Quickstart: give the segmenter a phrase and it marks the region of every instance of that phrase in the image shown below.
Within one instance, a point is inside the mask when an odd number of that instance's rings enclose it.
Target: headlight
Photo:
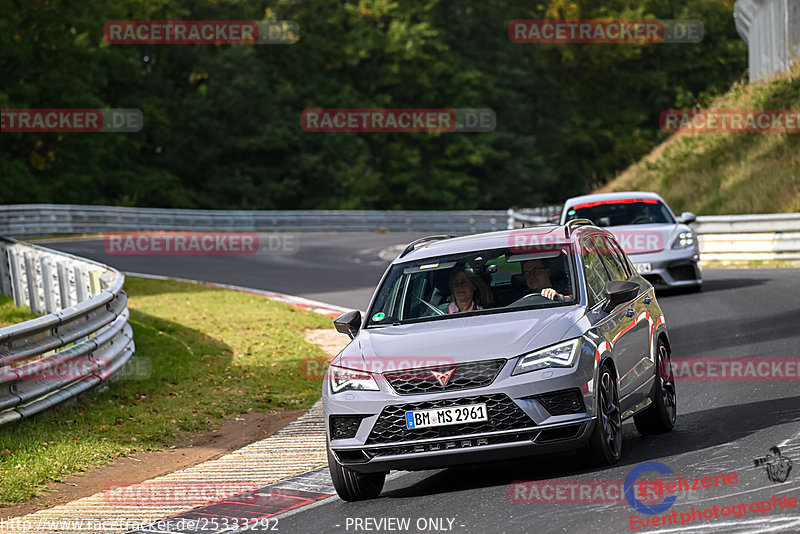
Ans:
[[[332,393],[337,393],[350,390],[361,391],[380,391],[377,383],[370,373],[366,372],[343,368],[331,365],[329,368],[329,377]]]
[[[518,362],[512,374],[514,375],[549,367],[570,367],[574,364],[580,342],[580,338],[566,341],[522,356]]]
[[[682,232],[677,236],[672,245],[672,249],[680,249],[687,248],[694,245],[694,236],[693,232],[690,231],[686,232]]]

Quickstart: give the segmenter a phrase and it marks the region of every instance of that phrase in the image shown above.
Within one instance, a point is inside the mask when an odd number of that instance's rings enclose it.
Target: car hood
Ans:
[[[677,223],[671,224],[660,224],[630,225],[605,227],[605,229],[613,233],[625,252],[629,255],[652,253],[659,252],[665,249],[670,249],[676,237],[682,232],[692,231],[688,225]]]
[[[333,361],[333,365],[379,372],[392,369],[406,369],[479,360],[514,357],[560,341],[567,332],[586,312],[580,305],[547,309],[518,311],[478,316],[445,319],[413,324],[362,329],[357,336]]]

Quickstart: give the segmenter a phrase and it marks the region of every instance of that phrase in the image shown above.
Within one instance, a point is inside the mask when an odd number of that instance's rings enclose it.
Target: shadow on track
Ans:
[[[666,458],[684,453],[696,451],[735,441],[764,429],[791,422],[800,421],[800,396],[787,398],[714,408],[679,416],[677,425],[671,433],[647,437],[639,436],[630,424],[626,422],[622,460],[611,469],[633,465],[650,460],[662,461]],[[508,485],[516,481],[543,480],[575,477],[594,478],[590,473],[601,473],[607,469],[586,469],[582,460],[574,454],[564,453],[523,458],[511,461],[500,461],[474,465],[452,467],[438,472],[407,487],[384,492],[380,498],[390,498],[399,499],[448,493],[459,491]]]

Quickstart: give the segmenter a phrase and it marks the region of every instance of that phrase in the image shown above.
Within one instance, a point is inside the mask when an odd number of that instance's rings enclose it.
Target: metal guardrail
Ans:
[[[690,225],[697,235],[702,260],[709,261],[787,260],[800,260],[800,212],[786,214],[758,214],[746,215],[702,216]],[[541,213],[534,215],[528,210],[508,210],[508,229],[522,228],[523,224],[548,224],[554,222],[548,212],[554,208],[540,208]]]
[[[778,73],[787,71],[798,54],[800,43],[800,3],[795,0],[737,0],[734,7],[734,15],[737,31],[748,46],[749,79],[751,82],[769,78]]]
[[[46,315],[18,324],[0,328],[0,425],[7,424],[40,412],[91,388],[118,374],[132,356],[135,349],[128,319],[127,296],[123,290],[124,276],[114,269],[99,263],[0,236],[0,292],[13,297],[16,305],[29,307],[33,313]]]
[[[0,205],[0,235],[27,237],[54,235],[138,231],[249,231],[264,232],[287,231],[374,231],[383,229],[390,231],[450,232],[481,232],[506,229],[506,211],[377,211],[355,210],[291,210],[287,211],[196,210],[69,205],[37,205]]]
[[[557,224],[560,218],[563,206],[561,205],[548,206],[533,208],[509,208],[507,211],[507,229],[521,228],[525,225],[530,224],[536,225],[549,224]]]
[[[723,216],[710,216],[698,217],[692,227],[698,235],[701,256],[702,260],[732,261],[763,260],[800,260],[800,212],[786,214],[766,214]]]

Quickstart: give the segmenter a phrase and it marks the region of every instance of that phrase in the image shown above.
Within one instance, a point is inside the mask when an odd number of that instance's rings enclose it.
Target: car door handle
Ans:
[[[650,304],[652,302],[652,298],[651,296],[647,296],[643,299],[645,305],[646,304]]]
[[[633,308],[629,308],[625,313],[626,317],[632,317],[635,315],[635,311]]]

